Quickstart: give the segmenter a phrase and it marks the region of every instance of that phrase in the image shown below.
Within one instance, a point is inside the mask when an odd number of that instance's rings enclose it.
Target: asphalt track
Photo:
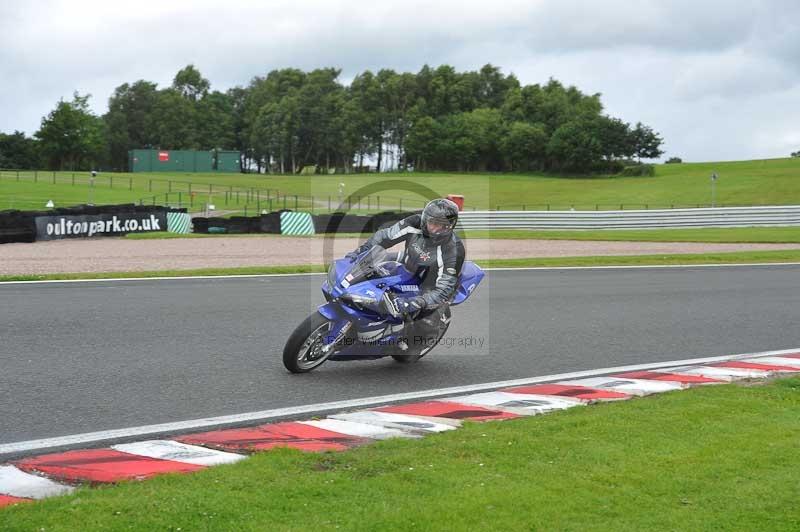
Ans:
[[[371,396],[455,386],[614,366],[796,347],[800,342],[797,324],[800,305],[800,266],[746,266],[738,267],[491,271],[470,300],[455,308],[448,346],[440,346],[418,365],[402,366],[387,360],[327,364],[307,375],[289,375],[279,359],[287,334],[321,302],[321,276],[302,276],[0,285],[0,443],[4,443]]]

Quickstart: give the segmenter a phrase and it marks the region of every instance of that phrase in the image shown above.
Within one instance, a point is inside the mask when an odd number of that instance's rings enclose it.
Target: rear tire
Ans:
[[[446,333],[449,328],[450,323],[448,322],[441,331],[434,345],[427,347],[427,346],[422,349],[419,354],[401,355],[391,355],[394,361],[403,364],[410,364],[418,361],[432,350]]]
[[[332,325],[330,321],[319,313],[315,312],[303,321],[290,335],[285,345],[283,353],[283,363],[287,370],[293,373],[303,373],[308,372],[322,365],[333,353],[334,349],[324,354],[321,350],[324,336],[328,333]]]
[[[403,364],[409,364],[417,362],[423,355],[390,355],[395,362]]]

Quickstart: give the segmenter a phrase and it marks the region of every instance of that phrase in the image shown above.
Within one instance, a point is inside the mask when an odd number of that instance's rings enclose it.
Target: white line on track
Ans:
[[[737,263],[715,264],[683,264],[661,265],[627,265],[590,266],[534,267],[492,267],[483,269],[489,271],[539,270],[586,270],[609,269],[652,269],[675,268],[719,268],[742,267],[758,267],[781,266],[798,266],[800,263],[796,262],[787,262],[785,263]]]
[[[481,268],[485,271],[547,271],[570,270],[609,270],[684,268],[720,268],[745,267],[800,266],[800,262],[783,262],[781,263],[740,263],[718,264],[686,264],[664,265],[614,265],[604,266],[520,267],[493,267]],[[67,283],[98,282],[182,280],[203,279],[227,279],[277,277],[310,276],[326,275],[324,272],[261,274],[224,275],[147,277],[88,279],[44,280],[8,281],[0,281],[0,285],[27,284]]]
[[[656,369],[668,367],[710,363],[720,361],[765,356],[777,356],[784,354],[797,352],[797,348],[733,355],[689,359],[613,367],[519,379],[428,390],[283,408],[232,415],[87,433],[60,437],[0,444],[0,455],[18,453],[84,444],[94,444],[99,442],[134,437],[173,433],[196,429],[208,429],[216,426],[242,424],[252,422],[267,421],[278,418],[287,418],[335,410],[339,411],[373,406],[395,402],[485,391],[501,388],[588,377],[612,373]]]
[[[13,284],[35,284],[58,283],[104,282],[133,281],[191,280],[195,279],[225,279],[248,278],[279,277],[326,275],[322,272],[310,272],[308,273],[259,274],[225,275],[189,276],[138,277],[131,277],[92,279],[39,280],[17,281],[6,281],[0,282],[0,285]]]

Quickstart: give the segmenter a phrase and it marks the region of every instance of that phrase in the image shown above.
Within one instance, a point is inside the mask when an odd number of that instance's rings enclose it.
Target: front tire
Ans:
[[[285,345],[283,353],[283,363],[287,370],[293,373],[303,373],[308,372],[322,365],[333,353],[334,349],[323,353],[322,349],[324,338],[332,326],[332,322],[318,312],[315,312],[303,321],[290,335]]]

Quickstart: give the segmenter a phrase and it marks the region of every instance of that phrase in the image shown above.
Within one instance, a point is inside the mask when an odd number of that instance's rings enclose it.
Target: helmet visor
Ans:
[[[440,218],[432,217],[428,217],[426,221],[426,228],[429,234],[434,235],[443,235],[448,233],[452,231],[453,223],[449,220]]]

